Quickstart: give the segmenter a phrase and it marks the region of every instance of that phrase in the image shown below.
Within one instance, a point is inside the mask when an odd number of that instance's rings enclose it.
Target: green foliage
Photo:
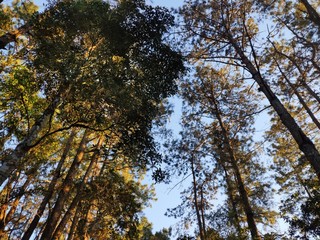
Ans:
[[[13,195],[0,218],[0,236],[20,238],[27,229],[33,232],[38,238],[44,238],[40,230],[53,215],[62,193],[65,193],[57,224],[60,220],[67,219],[62,233],[78,239],[87,236],[97,239],[137,239],[140,233],[139,226],[141,221],[140,213],[153,197],[153,190],[140,182],[148,163],[154,168],[161,159],[151,131],[163,111],[163,101],[177,92],[177,81],[184,69],[181,55],[164,42],[164,36],[173,24],[173,18],[167,9],[147,6],[144,1],[120,1],[116,4],[111,4],[105,1],[91,0],[87,1],[51,1],[43,12],[37,14],[33,3],[16,1],[10,6],[1,5],[2,30],[9,32],[0,35],[2,44],[8,48],[1,57],[1,106],[1,154],[2,168],[10,167],[8,173],[15,173],[9,193]],[[79,138],[85,129],[90,132],[88,141],[79,147],[80,142]],[[19,187],[23,187],[24,194],[21,203],[14,193]],[[103,149],[98,149],[96,142],[97,136],[104,136]],[[77,137],[68,146],[66,140],[73,131],[77,131]],[[154,235],[156,239],[162,239],[171,234],[165,230]],[[44,208],[39,215],[34,215],[44,202]],[[29,178],[25,187],[17,183]],[[28,225],[39,216],[36,226]],[[61,169],[57,171],[59,164]]]

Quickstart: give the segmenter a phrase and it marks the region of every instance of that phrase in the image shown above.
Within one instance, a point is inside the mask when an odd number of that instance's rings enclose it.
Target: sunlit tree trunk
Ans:
[[[75,235],[76,230],[79,222],[80,206],[80,202],[77,206],[77,208],[75,212],[74,217],[73,217],[71,226],[69,231],[67,240],[73,240]]]
[[[2,165],[0,168],[0,186],[8,178],[17,167],[18,162],[27,154],[29,150],[38,144],[41,139],[39,137],[40,133],[46,129],[50,130],[50,126],[52,121],[52,118],[56,109],[60,104],[62,99],[66,96],[69,91],[69,86],[61,86],[58,95],[54,98],[50,104],[45,110],[40,118],[36,120],[35,124],[31,128],[28,135],[20,142],[12,152],[5,156],[1,159]]]
[[[52,238],[55,239],[59,239],[65,227],[72,215],[74,215],[78,205],[81,200],[82,196],[82,192],[89,179],[90,176],[100,156],[100,149],[102,145],[103,141],[103,137],[100,137],[97,144],[96,148],[89,165],[86,172],[80,185],[77,189],[77,192],[68,209],[55,231]]]
[[[198,223],[199,231],[199,235],[201,240],[205,240],[204,235],[203,226],[202,224],[200,212],[198,198],[198,189],[196,175],[196,170],[194,166],[194,156],[192,156],[190,160],[191,166],[193,185],[193,191],[194,205],[196,213]]]
[[[49,215],[46,221],[46,226],[40,239],[42,240],[51,239],[54,232],[57,226],[59,220],[61,216],[65,202],[68,198],[74,181],[74,178],[79,169],[80,163],[82,162],[84,155],[84,153],[88,139],[88,130],[85,130],[82,139],[80,143],[75,157],[68,171],[68,173],[63,183],[54,207],[52,211]]]
[[[45,195],[37,211],[37,212],[28,228],[24,234],[22,238],[22,240],[26,240],[30,239],[30,238],[37,226],[39,221],[42,216],[44,211],[54,192],[56,184],[60,176],[61,170],[64,163],[71,148],[72,143],[74,138],[75,137],[77,132],[73,130],[70,135],[60,159],[60,160],[55,170],[51,181],[49,185]]]

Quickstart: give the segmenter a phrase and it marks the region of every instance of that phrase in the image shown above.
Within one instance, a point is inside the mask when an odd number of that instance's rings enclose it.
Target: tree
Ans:
[[[179,75],[183,68],[180,56],[168,46],[162,42],[162,37],[173,19],[164,11],[159,8],[155,9],[144,5],[143,1],[125,1],[113,10],[107,3],[96,1],[90,3],[80,2],[75,3],[61,2],[53,5],[41,15],[37,16],[37,21],[32,24],[32,32],[30,53],[33,59],[30,64],[37,73],[35,80],[49,104],[42,109],[42,114],[31,120],[30,128],[13,151],[2,157],[2,183],[16,167],[17,162],[26,156],[30,149],[41,142],[44,138],[58,131],[75,126],[88,127],[88,122],[95,122],[100,127],[108,122],[108,118],[112,117],[115,125],[120,125],[127,120],[135,129],[140,129],[141,137],[150,130],[152,118],[157,114],[159,101],[169,96],[175,92],[176,88],[174,81]],[[52,122],[57,118],[63,123],[63,127],[51,130]],[[80,117],[79,112],[85,114]],[[127,127],[122,126],[125,132]]]
[[[235,65],[247,72],[245,77],[251,77],[259,87],[258,90],[263,93],[276,113],[292,136],[319,178],[320,178],[320,155],[310,137],[308,137],[279,98],[274,89],[276,87],[269,83],[266,73],[268,65],[263,65],[262,54],[256,47],[260,42],[258,25],[255,23],[253,15],[255,13],[254,2],[249,1],[235,3],[227,1],[211,2],[202,1],[200,4],[199,1],[194,2],[190,1],[181,12],[183,14],[186,24],[185,30],[189,32],[194,43],[194,47],[190,57],[197,59],[206,59],[218,63],[230,65]]]
[[[119,1],[115,6],[100,0],[71,2],[67,1],[51,2],[43,13],[37,13],[16,26],[16,33],[25,34],[28,42],[16,37],[17,42],[7,37],[13,34],[11,27],[6,29],[8,33],[0,36],[0,45],[9,48],[13,43],[14,53],[3,50],[6,55],[2,60],[1,97],[5,99],[1,107],[1,124],[4,137],[1,147],[1,184],[11,175],[16,176],[8,181],[2,194],[5,203],[0,218],[3,236],[27,239],[32,235],[45,239],[56,239],[63,236],[69,239],[84,239],[89,236],[96,239],[119,238],[135,239],[139,234],[137,227],[140,222],[139,214],[152,196],[152,191],[142,184],[140,178],[148,164],[155,166],[161,160],[155,142],[151,133],[157,118],[162,114],[162,101],[176,92],[177,88],[175,81],[184,70],[181,55],[164,42],[164,36],[173,22],[173,18],[166,9],[147,6],[143,1]],[[26,180],[19,194],[15,194],[23,181]],[[9,209],[11,217],[4,221],[5,214]],[[83,141],[79,139],[84,134]],[[101,142],[96,142],[100,136]],[[106,186],[109,192],[104,191]]]
[[[266,189],[271,186],[262,179],[265,169],[259,161],[258,148],[253,143],[254,130],[252,126],[255,114],[259,113],[255,96],[238,73],[232,71],[231,67],[217,70],[209,65],[199,65],[195,70],[195,75],[183,81],[181,88],[181,94],[185,102],[185,106],[183,116],[181,138],[175,146],[171,158],[176,159],[174,166],[179,168],[181,173],[192,178],[192,186],[187,190],[183,192],[183,204],[169,212],[174,216],[181,216],[186,212],[185,208],[192,209],[197,218],[200,239],[208,239],[206,228],[216,231],[218,229],[209,223],[218,221],[214,218],[213,208],[214,204],[213,197],[217,192],[221,194],[221,189],[224,189],[227,199],[227,207],[226,212],[230,213],[228,223],[234,228],[227,234],[230,238],[233,229],[238,239],[245,239],[248,234],[243,226],[245,220],[253,240],[261,238],[257,228],[257,223],[261,221],[265,225],[274,223],[274,212],[270,210],[268,196],[270,192]],[[191,214],[187,214],[185,218],[192,221]]]

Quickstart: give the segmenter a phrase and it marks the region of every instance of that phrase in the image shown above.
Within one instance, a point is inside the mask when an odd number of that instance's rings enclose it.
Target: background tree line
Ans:
[[[271,1],[187,0],[181,8],[174,13],[164,8],[148,6],[143,0],[108,1],[90,0],[50,2],[41,13],[31,1],[16,1],[1,4],[0,21],[0,72],[0,118],[1,178],[0,239],[170,239],[173,230],[165,229],[155,234],[151,232],[152,226],[141,213],[153,197],[153,189],[141,182],[146,171],[151,171],[156,181],[169,180],[172,175],[190,179],[190,186],[181,192],[182,204],[168,211],[167,215],[179,218],[184,226],[192,225],[196,229],[193,236],[181,233],[177,239],[311,239],[320,235],[319,198],[320,159],[319,148],[319,43],[320,25],[319,4],[315,1]],[[163,149],[157,142],[153,131],[158,127],[163,128],[171,109],[167,98],[177,93],[183,101],[180,136],[168,135]],[[257,119],[262,114],[271,118],[262,137],[256,138]],[[275,231],[278,219],[284,219],[289,225],[288,232]],[[178,33],[172,36],[169,43],[164,39],[174,27]],[[276,196],[282,200],[275,206],[273,200]]]

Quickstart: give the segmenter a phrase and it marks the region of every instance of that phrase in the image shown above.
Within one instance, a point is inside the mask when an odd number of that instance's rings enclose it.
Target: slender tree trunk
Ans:
[[[55,205],[46,222],[46,226],[40,239],[42,240],[46,240],[51,239],[61,215],[65,202],[68,198],[73,184],[75,175],[78,171],[79,166],[82,161],[84,156],[84,152],[86,148],[88,134],[88,130],[86,129],[83,135],[82,139],[80,143],[75,157],[73,162],[63,183],[57,199]]]
[[[276,52],[277,53],[285,57],[291,61],[298,70],[300,74],[299,85],[300,85],[305,88],[305,89],[320,105],[320,98],[307,83],[305,79],[306,79],[306,72],[302,70],[293,57],[289,56],[278,50],[274,43],[270,41],[274,48]],[[318,127],[318,129],[320,125],[318,121],[297,90],[297,87],[294,87],[294,86],[283,71],[282,70],[276,59],[274,57],[274,61],[276,62],[277,67],[284,78],[294,92],[298,98],[300,102],[306,110],[314,122]],[[319,72],[320,68],[316,65],[314,65]]]
[[[238,54],[248,70],[252,75],[252,77],[256,82],[259,86],[259,90],[263,92],[269,101],[271,105],[277,113],[281,121],[289,131],[301,150],[305,155],[310,164],[313,168],[316,173],[319,180],[320,180],[320,155],[314,144],[306,135],[302,130],[294,119],[271,89],[267,82],[263,79],[260,73],[254,65],[244,53],[241,48],[233,37],[230,32],[227,32],[227,37],[231,44]]]
[[[238,232],[238,236],[241,240],[242,238],[242,230],[240,224],[240,222],[238,214],[237,205],[233,195],[233,189],[230,177],[227,171],[226,167],[223,162],[223,164],[221,164],[224,170],[225,174],[226,182],[227,186],[227,190],[228,196],[230,200],[232,208],[233,214],[232,214],[234,225],[235,225]]]
[[[86,239],[90,239],[90,235],[88,234],[89,230],[89,217],[91,220],[92,216],[90,212],[91,205],[88,204],[84,206],[84,210],[82,212],[82,216],[83,216],[80,221],[79,219],[79,223],[77,227],[77,233],[80,239],[82,240]],[[81,202],[80,203],[81,205]]]
[[[239,192],[241,200],[247,220],[248,226],[250,230],[252,239],[255,240],[260,240],[261,238],[258,232],[258,231],[254,217],[254,213],[251,206],[246,189],[245,188],[242,177],[240,171],[238,167],[237,161],[233,151],[227,131],[221,118],[220,111],[218,105],[214,96],[212,94],[212,96],[211,100],[214,105],[214,109],[213,114],[217,117],[219,124],[221,128],[223,140],[226,148],[226,152],[228,153],[228,157],[230,161],[237,183],[238,192]]]
[[[300,94],[282,70],[278,63],[277,62],[277,66],[280,72],[283,76],[285,80],[290,87],[293,91],[297,97],[299,101],[306,111],[314,123],[318,128],[320,131],[320,124],[319,122],[306,103]]]
[[[0,239],[5,239],[6,237],[6,232],[4,231],[7,221],[6,216],[7,218],[7,214],[6,214],[9,207],[9,199],[10,193],[12,189],[12,182],[13,182],[10,178],[9,181],[7,184],[4,188],[2,194],[6,196],[4,198],[0,203],[1,203],[0,210]]]
[[[204,236],[202,226],[201,218],[199,208],[198,198],[197,193],[197,181],[195,176],[194,161],[194,156],[192,155],[190,160],[192,173],[193,183],[193,188],[194,202],[196,213],[198,224],[199,230],[200,240],[204,240]]]
[[[22,238],[22,240],[26,240],[30,239],[30,238],[37,226],[39,221],[42,216],[45,209],[52,196],[57,182],[60,176],[61,171],[63,164],[64,164],[71,147],[73,140],[76,135],[76,131],[72,129],[72,131],[67,142],[56,169],[55,170],[51,181],[45,194],[44,198],[41,203],[37,211],[37,212],[28,228],[24,234]]]
[[[57,227],[53,234],[51,239],[56,240],[58,240],[63,232],[67,223],[72,216],[73,214],[75,217],[75,212],[79,203],[81,199],[81,195],[79,191],[78,191],[76,195],[73,199],[68,209]]]
[[[205,198],[204,200],[203,188],[203,184],[202,184],[200,192],[201,202],[201,218],[202,222],[203,236],[205,240],[207,239],[206,225],[205,218],[205,213],[204,202]]]
[[[316,98],[316,100],[320,105],[320,98],[317,94],[317,93],[312,90],[314,89],[310,89],[312,88],[303,80],[304,81],[301,81],[302,86],[307,90],[310,95],[314,97],[315,100]]]
[[[86,172],[80,185],[77,189],[77,193],[60,223],[56,229],[54,233],[52,238],[55,239],[59,239],[67,223],[76,210],[76,209],[78,205],[81,200],[82,194],[82,192],[84,188],[87,183],[92,171],[97,163],[98,160],[100,156],[100,149],[102,145],[103,141],[103,137],[100,137],[95,151]]]
[[[72,222],[69,233],[68,232],[68,236],[67,240],[73,240],[75,235],[75,232],[77,228],[79,222],[80,206],[80,202],[77,206],[77,208],[74,216]]]
[[[1,160],[2,165],[0,168],[0,185],[2,185],[4,181],[8,178],[17,167],[18,162],[27,154],[30,149],[34,147],[39,139],[39,135],[41,131],[43,131],[46,127],[50,126],[55,110],[59,105],[64,96],[68,94],[70,86],[61,86],[59,92],[55,98],[54,98],[50,104],[45,110],[42,115],[35,123],[30,130],[28,135],[21,141],[11,153],[5,156]]]

